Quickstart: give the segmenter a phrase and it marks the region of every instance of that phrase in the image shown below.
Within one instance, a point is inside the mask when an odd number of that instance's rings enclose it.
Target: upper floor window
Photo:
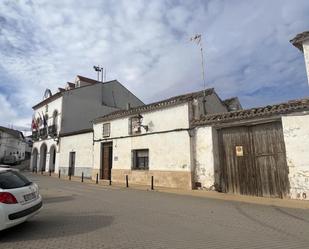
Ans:
[[[53,125],[57,125],[58,121],[58,112],[56,109],[53,113]]]
[[[103,137],[109,137],[110,135],[110,123],[104,123],[103,126]]]

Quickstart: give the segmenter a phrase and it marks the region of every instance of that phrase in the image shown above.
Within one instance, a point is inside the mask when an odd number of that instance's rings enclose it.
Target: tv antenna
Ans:
[[[204,87],[204,89],[206,89],[205,72],[204,63],[204,59],[202,43],[202,36],[201,34],[197,34],[190,38],[191,39],[189,40],[194,42],[199,46],[201,54],[201,62],[202,72],[202,76]]]

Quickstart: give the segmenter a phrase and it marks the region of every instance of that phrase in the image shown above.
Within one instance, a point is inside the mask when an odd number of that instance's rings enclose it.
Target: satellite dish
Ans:
[[[44,95],[44,99],[46,99],[52,96],[51,90],[50,89],[46,89]]]

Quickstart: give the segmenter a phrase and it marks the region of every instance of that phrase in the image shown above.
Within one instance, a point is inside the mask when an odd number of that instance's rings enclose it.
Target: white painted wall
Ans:
[[[53,123],[53,114],[56,109],[58,113],[57,124],[57,130],[59,134],[59,132],[61,127],[62,109],[62,103],[63,97],[60,97],[56,99],[47,104],[48,106],[48,110],[46,113],[46,105],[45,105],[34,110],[34,114],[35,118],[37,118],[43,115],[48,114],[48,122],[47,120],[48,125],[52,125]],[[39,127],[42,128],[43,128],[43,124]]]
[[[305,195],[307,200],[309,200],[309,115],[301,115],[296,116],[294,115],[282,117],[282,121],[284,137],[285,145],[286,149],[287,163],[289,170],[290,190],[291,198],[304,199]]]
[[[307,73],[308,85],[309,83],[309,40],[307,40],[303,42],[303,49],[305,61],[306,69]]]
[[[33,152],[36,148],[38,152],[37,165],[37,170],[40,170],[41,168],[41,154],[40,156],[41,146],[44,144],[46,144],[47,148],[46,161],[46,170],[44,171],[48,172],[49,171],[50,159],[50,150],[52,146],[55,146],[56,148],[56,153],[55,168],[55,172],[59,171],[58,170],[59,162],[59,157],[60,155],[59,150],[59,146],[58,146],[56,141],[52,139],[46,139],[44,140],[36,141],[33,143],[32,154],[31,153],[30,168],[32,171],[33,167],[35,167],[33,160],[34,160],[33,156]]]
[[[93,132],[88,132],[90,133],[79,134],[65,137],[61,137],[60,142],[60,158],[59,167],[64,174],[68,174],[69,160],[69,156],[70,152],[75,152],[75,176],[80,176],[83,171],[85,177],[90,177],[92,173],[93,163]]]
[[[131,151],[137,149],[149,149],[149,170],[190,171],[191,169],[190,156],[190,139],[187,130],[155,134],[156,132],[169,131],[176,129],[185,129],[189,128],[188,113],[188,103],[151,112],[141,113],[143,117],[143,124],[149,126],[149,131],[147,132],[142,127],[142,134],[148,133],[150,135],[142,136],[137,136],[117,139],[116,137],[129,136],[128,125],[129,117],[124,118],[111,121],[111,134],[110,138],[113,138],[113,155],[114,159],[113,164],[113,169],[130,169],[132,165]],[[94,149],[94,169],[100,169],[100,142],[96,142]],[[94,124],[94,136],[95,140],[102,139],[103,123]]]
[[[215,150],[213,142],[213,127],[203,126],[205,127],[200,127],[196,128],[195,151],[195,162],[196,166],[195,171],[195,181],[201,183],[201,187],[204,188],[213,190],[215,182],[215,161],[214,154]]]
[[[0,161],[2,160],[4,156],[9,155],[14,155],[16,156],[18,160],[24,160],[25,158],[25,154],[26,144],[24,140],[20,138],[21,139],[19,139],[14,136],[3,131],[0,131]]]

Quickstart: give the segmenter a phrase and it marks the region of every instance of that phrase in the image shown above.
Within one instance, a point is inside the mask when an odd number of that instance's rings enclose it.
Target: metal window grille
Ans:
[[[110,135],[110,123],[107,123],[103,124],[103,137],[109,137]]]
[[[136,170],[148,170],[149,168],[149,150],[147,149],[142,149],[140,150],[134,150],[132,151],[133,161],[133,166],[132,168]]]

